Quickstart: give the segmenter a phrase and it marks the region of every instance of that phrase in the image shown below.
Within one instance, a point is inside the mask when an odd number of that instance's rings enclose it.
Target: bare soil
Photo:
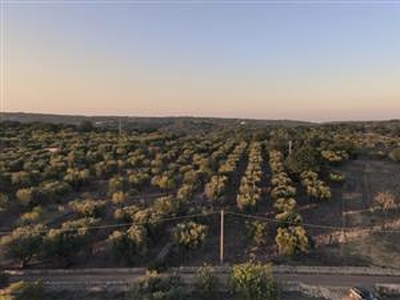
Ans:
[[[381,226],[384,231],[387,224],[400,219],[400,210],[396,208],[386,211],[379,210],[371,211],[376,195],[380,192],[388,192],[394,196],[398,205],[400,201],[400,165],[388,160],[379,160],[363,159],[349,162],[339,169],[346,177],[345,185],[333,188],[333,198],[327,202],[301,212],[304,221],[314,224],[325,225],[338,227],[337,231],[343,227],[356,229],[361,228],[369,228],[376,225]],[[317,249],[305,260],[309,263],[340,265],[368,265],[400,268],[400,228],[389,228],[397,232],[387,232],[371,233],[370,235],[350,240],[340,244],[333,244]],[[307,229],[312,235],[333,233],[334,229]]]

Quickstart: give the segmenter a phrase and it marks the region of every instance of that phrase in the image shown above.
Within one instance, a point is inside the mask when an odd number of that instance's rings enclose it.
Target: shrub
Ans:
[[[163,217],[170,217],[178,215],[182,212],[183,212],[183,201],[181,201],[171,196],[164,196],[166,197],[161,197],[155,200],[153,206],[154,211],[159,215]]]
[[[22,225],[27,225],[37,223],[42,217],[44,213],[43,208],[40,206],[36,206],[29,212],[24,213],[20,218],[19,223]]]
[[[329,174],[329,178],[332,182],[341,183],[345,180],[345,175],[338,173],[333,173],[333,172]]]
[[[0,246],[4,248],[8,256],[17,259],[21,262],[21,267],[25,267],[35,254],[37,254],[41,249],[42,242],[45,226],[40,224],[39,225],[31,226],[18,227],[10,234],[1,238],[0,241]]]
[[[225,192],[227,183],[228,183],[228,179],[226,176],[222,176],[214,175],[211,179],[209,183],[207,183],[205,187],[204,192],[208,199],[213,200],[211,201],[215,201],[218,202]]]
[[[211,299],[216,299],[216,295],[218,291],[218,286],[219,284],[218,279],[215,274],[215,271],[213,267],[208,265],[204,265],[197,270],[195,286],[195,291],[198,296],[202,299],[206,300]]]
[[[43,300],[44,296],[44,290],[42,282],[39,281],[35,282],[30,282],[18,281],[20,282],[12,283],[5,291],[5,295],[4,300]]]
[[[230,279],[231,286],[236,297],[241,300],[276,300],[280,299],[279,290],[272,277],[271,265],[264,265],[260,263],[248,262],[249,263],[240,264],[233,267]]]
[[[128,262],[132,262],[136,255],[145,255],[147,251],[147,230],[142,226],[136,225],[132,225],[126,232],[120,231],[114,231],[108,238],[108,242],[111,246],[113,250],[116,257],[120,259],[124,259],[128,261]]]
[[[305,230],[300,224],[296,226],[290,226],[286,228],[278,228],[276,238],[276,242],[278,247],[279,253],[289,256],[292,256],[299,252],[308,253],[310,247],[310,243]]]
[[[74,211],[83,217],[100,217],[104,211],[106,202],[99,200],[88,199],[82,200],[80,200],[78,200],[80,199],[69,202],[69,205],[73,211]]]
[[[119,192],[114,192],[112,196],[111,202],[115,205],[120,205],[124,204],[124,203],[127,199],[128,198],[128,194],[123,192],[124,191],[117,191]]]
[[[90,243],[90,238],[94,230],[89,230],[88,226],[93,226],[97,224],[99,220],[91,218],[84,218],[76,220],[64,222],[60,229],[51,229],[45,237],[44,239],[45,247],[44,246],[45,254],[49,257],[56,257],[65,260],[68,264],[72,263],[71,258]]]
[[[196,249],[200,247],[204,243],[206,236],[208,227],[205,225],[199,224],[192,221],[180,223],[174,228],[172,235],[173,239],[175,243],[184,248],[191,249]]]
[[[374,208],[381,208],[385,211],[386,211],[392,208],[396,207],[396,200],[393,194],[390,194],[392,193],[386,191],[386,192],[378,192],[374,199]]]
[[[135,205],[131,205],[133,206],[127,206],[115,210],[113,215],[114,219],[119,220],[126,222],[132,222],[137,212],[140,211],[140,208]]]
[[[260,247],[264,245],[267,231],[267,227],[266,223],[259,221],[249,221],[247,222],[246,223],[246,229],[247,235],[251,241],[256,245],[254,246]]]
[[[35,188],[23,188],[16,191],[15,197],[18,203],[19,204],[24,207],[27,207],[35,203],[37,196],[37,189]]]
[[[108,189],[109,195],[113,195],[116,192],[123,191],[124,189],[124,181],[123,177],[119,176],[115,176],[109,180],[108,185]]]
[[[181,277],[173,275],[172,276],[162,275],[155,272],[149,272],[144,276],[136,281],[133,286],[128,299],[137,300],[174,300],[187,299],[184,291],[182,282]]]

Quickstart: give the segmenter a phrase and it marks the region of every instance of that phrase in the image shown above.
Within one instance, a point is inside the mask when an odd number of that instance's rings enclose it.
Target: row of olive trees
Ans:
[[[60,228],[50,229],[41,224],[18,227],[9,234],[0,238],[0,245],[7,257],[20,261],[21,267],[26,267],[29,262],[34,258],[38,259],[45,258],[50,258],[64,261],[65,263],[70,264],[74,255],[88,248],[91,242],[94,231],[88,229],[98,224],[99,219],[86,218],[75,220],[64,222]]]
[[[242,140],[228,156],[226,161],[219,167],[218,173],[229,177],[235,172],[238,166],[238,164],[241,158],[242,158],[247,147],[247,142],[243,141]]]
[[[221,159],[218,169],[218,174],[212,176],[205,186],[204,191],[204,195],[212,202],[216,204],[223,204],[223,197],[227,190],[230,177],[233,175],[237,168],[240,160],[243,156],[244,153],[247,146],[247,142],[241,142],[235,146],[231,153],[227,152],[233,148],[230,146],[225,146],[219,151]],[[222,160],[224,156],[227,160]]]
[[[284,158],[282,153],[273,149],[270,154],[269,164],[272,172],[271,185],[272,185],[271,196],[274,201],[274,206],[277,211],[276,219],[280,222],[275,239],[280,253],[291,256],[299,252],[307,253],[309,250],[309,242],[306,231],[302,225],[302,219],[300,215],[296,210],[297,203],[294,197],[296,196],[296,189],[293,185],[292,181],[284,169]]]
[[[236,199],[238,206],[240,210],[247,210],[247,211],[255,209],[259,203],[262,195],[262,191],[260,187],[262,179],[262,164],[263,160],[262,155],[262,146],[260,142],[254,142],[250,145],[249,156],[249,162],[243,177],[242,177],[239,189],[239,192]]]

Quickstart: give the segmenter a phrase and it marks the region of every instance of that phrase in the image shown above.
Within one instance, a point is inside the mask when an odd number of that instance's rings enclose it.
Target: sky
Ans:
[[[400,1],[330,1],[326,2],[298,1],[189,1],[57,1],[1,0],[2,63],[2,111],[10,111],[96,115],[154,116],[202,116],[267,119],[292,119],[314,121],[347,120],[375,120],[400,118]]]

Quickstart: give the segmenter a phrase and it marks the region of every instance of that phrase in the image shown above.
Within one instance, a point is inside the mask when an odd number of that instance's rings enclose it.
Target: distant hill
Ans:
[[[268,126],[291,127],[317,125],[315,123],[291,120],[273,120],[245,119],[202,117],[157,117],[113,116],[95,116],[73,115],[43,114],[37,113],[7,112],[3,114],[3,121],[14,121],[23,123],[42,122],[42,123],[69,124],[77,125],[85,121],[91,121],[95,126],[102,127],[116,127],[121,122],[125,128],[141,130],[142,129],[157,129],[178,132],[182,131],[186,132],[201,129],[207,131],[214,130],[219,127],[243,126],[255,128],[262,128]]]

